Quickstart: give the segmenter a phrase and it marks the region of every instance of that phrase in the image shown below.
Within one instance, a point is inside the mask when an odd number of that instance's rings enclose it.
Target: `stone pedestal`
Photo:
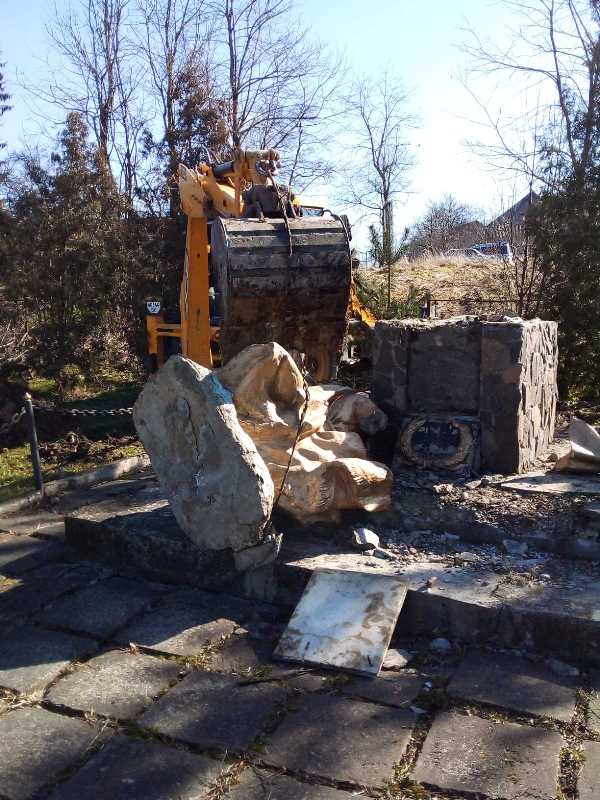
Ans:
[[[395,320],[378,322],[375,328],[373,362],[373,398],[388,414],[402,434],[415,416],[423,417],[425,427],[429,416],[439,426],[440,414],[447,420],[470,418],[480,429],[479,455],[483,469],[495,472],[512,473],[526,471],[553,440],[557,393],[556,382],[557,360],[557,323],[537,319],[526,321],[517,318],[503,317],[495,320],[473,317],[457,317],[447,320]],[[424,466],[422,431],[419,435],[419,452],[412,456],[405,437],[401,436],[401,460]],[[451,453],[439,452],[439,467],[453,461]],[[443,450],[443,443],[433,442],[432,449]],[[436,467],[435,451],[430,463],[425,465]],[[469,466],[477,463],[477,457],[470,456]],[[457,423],[458,438],[462,427]]]

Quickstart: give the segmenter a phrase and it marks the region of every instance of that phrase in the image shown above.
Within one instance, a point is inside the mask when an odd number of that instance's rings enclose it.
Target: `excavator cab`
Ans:
[[[315,208],[305,209],[290,188],[275,182],[280,157],[276,151],[242,151],[237,158],[223,164],[201,163],[197,169],[179,168],[179,188],[183,208],[188,218],[184,270],[179,303],[179,321],[168,322],[168,315],[152,300],[147,305],[148,351],[157,368],[175,350],[208,368],[220,366],[250,344],[274,341],[300,354],[314,378],[320,382],[334,377],[345,334],[351,293],[352,269],[348,220]]]

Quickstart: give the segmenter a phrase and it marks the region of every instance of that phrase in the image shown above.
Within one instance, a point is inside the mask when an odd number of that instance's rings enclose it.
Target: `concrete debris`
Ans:
[[[358,432],[328,429],[329,402],[335,401],[335,390],[330,386],[307,386],[300,371],[291,356],[279,344],[271,343],[249,346],[214,373],[225,388],[231,392],[239,423],[252,440],[263,459],[276,486],[283,486],[278,506],[306,522],[310,516],[336,521],[342,509],[386,510],[391,504],[392,473],[385,465],[369,460],[366,447]],[[376,406],[365,396],[350,415],[346,415],[344,427],[353,425],[362,430],[370,407],[373,418],[381,419],[375,412]],[[352,390],[337,386],[350,406]]]
[[[502,543],[503,548],[506,553],[510,555],[517,556],[522,556],[526,555],[528,551],[528,547],[526,543],[515,540],[509,539],[504,539]]]
[[[545,664],[557,675],[571,677],[578,677],[580,673],[578,669],[556,658],[551,658],[546,660]]]
[[[449,653],[452,649],[452,644],[448,639],[440,637],[435,639],[430,642],[430,650],[437,653],[444,654]]]
[[[600,473],[600,435],[594,427],[578,418],[573,418],[570,423],[569,430],[570,450],[568,454],[557,460],[553,470],[560,471],[589,472]]]
[[[385,656],[383,662],[383,669],[401,669],[405,667],[410,663],[414,656],[414,654],[402,649],[389,648]]]
[[[378,535],[365,527],[354,528],[352,534],[352,543],[354,548],[358,550],[372,550],[378,547],[380,542]]]

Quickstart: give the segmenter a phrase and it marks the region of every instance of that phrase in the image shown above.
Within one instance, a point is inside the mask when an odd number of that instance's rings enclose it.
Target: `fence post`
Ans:
[[[43,482],[39,449],[34,412],[31,395],[27,392],[24,396],[24,403],[26,410],[30,445],[31,457],[35,483],[37,488],[43,496],[44,492],[44,486]]]

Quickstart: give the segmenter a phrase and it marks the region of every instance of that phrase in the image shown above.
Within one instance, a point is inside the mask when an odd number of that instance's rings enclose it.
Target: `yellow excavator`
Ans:
[[[202,163],[195,169],[179,166],[179,189],[182,206],[188,218],[183,279],[180,290],[178,322],[167,322],[159,300],[147,301],[148,351],[156,369],[175,351],[206,367],[220,366],[250,344],[275,341],[288,350],[296,352],[315,381],[324,381],[334,377],[349,315],[357,315],[368,324],[375,322],[352,289],[351,233],[347,219],[319,207],[303,205],[290,188],[275,181],[280,164],[278,152],[271,150],[243,151],[233,160],[220,164]]]

